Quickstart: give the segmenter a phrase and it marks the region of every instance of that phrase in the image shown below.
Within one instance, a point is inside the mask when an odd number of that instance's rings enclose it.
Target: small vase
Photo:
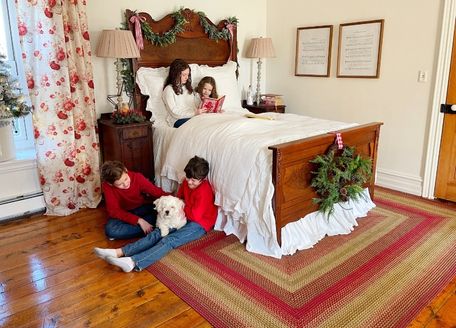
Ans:
[[[13,133],[12,126],[12,119],[2,119],[0,122],[0,162],[10,160],[15,158],[15,149]]]

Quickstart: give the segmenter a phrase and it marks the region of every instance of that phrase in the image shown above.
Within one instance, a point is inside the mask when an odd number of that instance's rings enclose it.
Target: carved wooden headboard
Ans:
[[[190,63],[213,66],[223,65],[230,59],[237,62],[237,30],[234,24],[232,31],[232,40],[217,40],[211,39],[205,31],[200,21],[200,14],[187,8],[180,11],[184,17],[186,22],[183,26],[183,32],[176,35],[176,41],[166,46],[155,45],[144,38],[144,49],[140,50],[141,58],[131,60],[134,73],[141,67],[158,67],[169,66],[172,61],[177,58],[181,58]],[[126,10],[126,17],[129,29],[135,34],[135,29],[134,25],[130,20],[131,17],[137,14],[145,19],[154,33],[161,34],[171,29],[175,24],[175,20],[173,14],[169,14],[156,22],[148,13],[142,12],[137,13],[130,10]],[[136,87],[134,93],[134,100],[137,108],[143,111],[146,116],[150,118],[150,113],[145,111],[146,97],[140,94],[138,87]],[[222,20],[216,26],[207,18],[207,23],[221,31],[228,24],[228,20]]]

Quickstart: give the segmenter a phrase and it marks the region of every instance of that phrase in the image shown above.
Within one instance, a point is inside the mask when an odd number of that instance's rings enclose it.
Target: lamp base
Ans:
[[[122,106],[123,102],[124,103],[122,95],[124,88],[124,84],[122,83],[119,94],[109,95],[107,96],[107,100],[113,105],[115,109],[117,109]],[[131,94],[126,92],[126,95],[128,99],[128,107],[131,108],[132,108],[133,102],[133,98]]]
[[[261,64],[262,66],[261,58],[258,58],[257,65],[258,65],[257,70],[257,82],[256,95],[255,100],[256,98],[256,104],[258,105],[260,104],[261,92],[260,93],[261,86],[260,88],[261,80]]]

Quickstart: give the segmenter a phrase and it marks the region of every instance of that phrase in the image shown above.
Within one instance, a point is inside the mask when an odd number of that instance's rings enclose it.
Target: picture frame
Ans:
[[[337,64],[337,77],[344,78],[348,77],[353,78],[379,78],[383,37],[384,19],[340,24],[339,29],[338,59]]]
[[[295,76],[326,77],[330,77],[330,71],[331,53],[332,45],[333,25],[321,25],[323,26],[297,27],[296,44],[295,69]]]

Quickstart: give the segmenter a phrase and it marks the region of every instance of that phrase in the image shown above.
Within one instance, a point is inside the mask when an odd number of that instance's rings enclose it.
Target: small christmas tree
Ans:
[[[10,66],[6,62],[6,58],[4,55],[0,55],[0,119],[11,119],[9,118],[24,116],[30,113],[30,106],[27,105],[21,89],[18,82],[11,76],[10,71]]]

